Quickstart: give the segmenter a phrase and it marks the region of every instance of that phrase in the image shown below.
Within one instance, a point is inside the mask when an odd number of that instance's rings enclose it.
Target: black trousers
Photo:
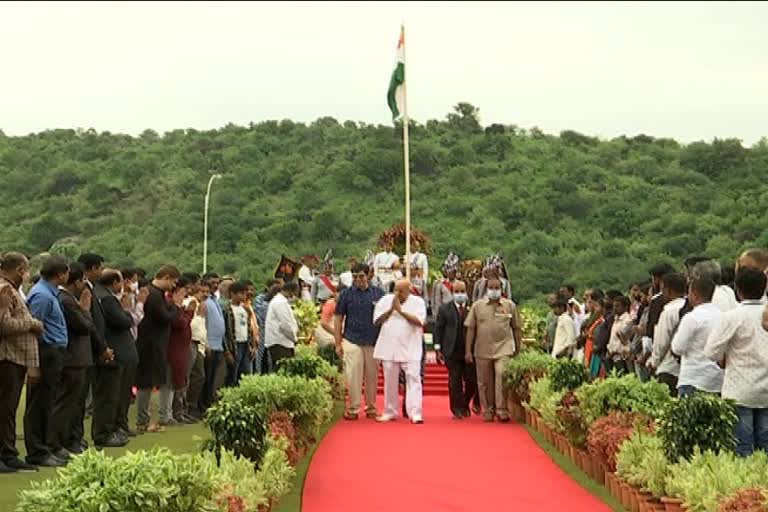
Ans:
[[[451,358],[446,360],[446,365],[449,375],[449,397],[451,410],[454,415],[458,415],[469,410],[470,404],[477,395],[477,379],[474,365],[469,365],[465,362],[463,354],[455,354]]]
[[[118,429],[129,430],[128,414],[132,400],[132,388],[135,382],[136,366],[123,366],[122,369],[118,394],[118,402],[115,423]]]
[[[278,366],[278,362],[282,359],[292,358],[294,355],[294,349],[285,347],[280,345],[274,345],[266,348],[271,356],[272,366],[275,370]]]
[[[49,346],[41,343],[39,347],[41,377],[39,381],[29,384],[27,388],[27,399],[24,423],[25,444],[27,451],[27,460],[33,462],[40,461],[48,457],[51,452],[49,444],[49,431],[53,426],[51,421],[54,403],[60,389],[66,348]]]
[[[84,427],[86,416],[86,402],[91,389],[91,384],[94,378],[94,367],[91,366],[85,369],[85,381],[76,405],[77,409],[71,425],[68,438],[64,442],[64,447],[67,449],[79,447],[85,437],[85,432]]]
[[[50,423],[48,431],[48,445],[53,453],[69,445],[77,418],[80,410],[79,401],[83,394],[86,382],[86,368],[64,367],[61,376],[61,383],[54,402],[50,418]]]
[[[26,367],[5,360],[0,362],[0,460],[6,460],[18,457],[18,452],[16,448],[16,415],[18,408],[26,374]]]
[[[97,444],[101,444],[107,441],[117,430],[118,408],[121,396],[121,384],[125,368],[114,364],[107,365],[99,364],[94,367],[94,379],[92,388],[93,400],[92,439]]]
[[[224,351],[211,351],[205,358],[205,384],[200,401],[201,412],[206,411],[216,400],[219,386],[221,385],[220,376],[224,370],[223,366],[226,364],[224,360]]]
[[[668,373],[660,373],[655,376],[658,381],[666,385],[668,388],[672,397],[676,397],[678,392],[677,387],[678,377]]]
[[[200,402],[206,381],[205,364],[205,357],[199,352],[198,352],[190,373],[189,383],[186,394],[186,400],[188,408],[188,414],[195,416],[202,416],[205,409],[202,408]]]

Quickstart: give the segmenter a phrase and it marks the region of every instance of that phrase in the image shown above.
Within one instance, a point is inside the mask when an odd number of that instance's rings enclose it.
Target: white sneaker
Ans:
[[[421,416],[414,416],[413,418],[412,416],[411,422],[414,424],[423,424],[424,422],[423,417]]]
[[[384,414],[375,419],[378,422],[384,423],[393,421],[397,418],[395,416],[387,414]]]

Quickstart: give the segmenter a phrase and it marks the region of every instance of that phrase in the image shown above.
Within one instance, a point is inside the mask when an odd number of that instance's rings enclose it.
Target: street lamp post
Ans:
[[[207,187],[207,191],[205,196],[204,207],[204,229],[203,252],[203,274],[207,273],[207,252],[208,230],[208,213],[210,196],[212,184],[215,179],[223,177],[219,174],[213,174],[209,180]]]

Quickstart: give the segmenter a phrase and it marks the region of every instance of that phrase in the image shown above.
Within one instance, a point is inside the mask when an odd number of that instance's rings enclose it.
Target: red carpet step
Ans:
[[[423,396],[448,396],[448,372],[445,366],[437,364],[426,364],[423,388]],[[380,369],[379,374],[379,379],[377,393],[383,395],[383,373]]]

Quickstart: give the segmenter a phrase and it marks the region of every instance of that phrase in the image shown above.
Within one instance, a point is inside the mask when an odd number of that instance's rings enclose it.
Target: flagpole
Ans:
[[[404,70],[403,89],[403,139],[404,161],[405,197],[405,215],[406,239],[405,243],[406,257],[406,279],[410,280],[411,276],[411,229],[410,206],[410,187],[409,142],[409,119],[407,107],[407,77],[408,70],[406,62],[406,49],[404,23],[401,28],[403,36],[403,66]]]

